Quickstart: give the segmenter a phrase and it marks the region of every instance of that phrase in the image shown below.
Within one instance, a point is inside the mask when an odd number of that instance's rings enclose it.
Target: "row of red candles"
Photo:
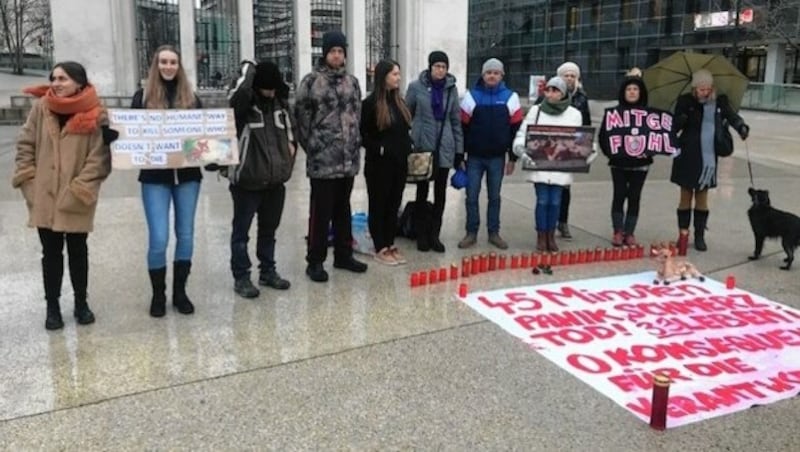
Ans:
[[[630,246],[589,249],[555,252],[534,252],[508,256],[492,252],[463,258],[460,270],[457,264],[451,264],[449,271],[444,267],[437,269],[424,270],[410,273],[410,287],[415,287],[458,279],[459,277],[466,278],[472,275],[499,270],[532,268],[541,265],[549,266],[562,265],[560,266],[597,262],[602,262],[637,259],[645,257],[644,246],[640,244],[635,246]],[[653,244],[650,248],[649,256],[654,255],[655,251],[660,245]],[[670,249],[675,244],[669,244]]]

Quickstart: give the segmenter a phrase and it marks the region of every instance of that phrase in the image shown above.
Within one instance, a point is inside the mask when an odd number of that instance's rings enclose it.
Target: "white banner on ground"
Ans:
[[[527,343],[541,354],[645,421],[651,416],[652,374],[660,373],[671,377],[667,427],[675,427],[792,397],[800,393],[800,311],[739,289],[728,290],[723,284],[709,279],[680,281],[667,286],[653,285],[654,271],[636,274],[472,293],[462,300],[484,316]]]

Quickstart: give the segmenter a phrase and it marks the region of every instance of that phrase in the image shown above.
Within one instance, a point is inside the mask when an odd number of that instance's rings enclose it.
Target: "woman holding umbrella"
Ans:
[[[694,246],[699,251],[707,251],[704,235],[709,214],[708,199],[708,190],[717,186],[717,162],[721,136],[726,132],[727,122],[738,132],[743,141],[749,135],[749,128],[740,116],[735,112],[726,96],[715,94],[714,79],[709,70],[701,69],[694,72],[691,79],[691,92],[678,97],[675,110],[673,131],[680,134],[679,141],[681,152],[674,160],[670,180],[680,187],[680,200],[677,212],[679,231],[679,247],[685,248],[688,243],[689,226],[692,218],[692,210],[694,206]]]

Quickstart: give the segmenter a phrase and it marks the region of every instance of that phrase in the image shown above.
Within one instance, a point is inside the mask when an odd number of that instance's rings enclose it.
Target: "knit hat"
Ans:
[[[557,70],[557,75],[562,78],[567,72],[572,72],[576,74],[576,78],[580,79],[581,74],[580,73],[580,68],[576,63],[568,61],[559,66]]]
[[[284,82],[279,69],[277,65],[270,61],[262,61],[257,64],[255,70],[255,75],[253,81],[253,87],[257,89],[276,90],[280,91],[288,88]]]
[[[342,48],[346,57],[347,45],[347,41],[345,36],[342,32],[338,31],[330,31],[323,34],[322,42],[323,58],[325,58],[332,48],[337,47]]]
[[[428,69],[430,70],[434,64],[439,63],[444,63],[449,69],[449,60],[448,56],[445,52],[436,50],[438,51],[433,51],[429,54],[428,59]]]
[[[483,63],[481,75],[485,74],[487,71],[494,70],[498,71],[502,74],[504,74],[504,67],[502,62],[498,59],[494,58],[490,58]]]
[[[713,75],[707,69],[701,69],[696,71],[692,74],[691,87],[695,88],[699,86],[713,86]]]
[[[567,86],[565,81],[559,76],[554,77],[550,78],[545,87],[552,87],[558,89],[563,95],[567,95]]]

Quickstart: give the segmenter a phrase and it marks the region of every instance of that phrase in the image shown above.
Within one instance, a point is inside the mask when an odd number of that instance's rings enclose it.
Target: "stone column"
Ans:
[[[188,78],[193,87],[197,87],[197,68],[195,23],[194,6],[194,0],[179,0],[179,16],[180,42],[181,62]]]
[[[786,47],[783,43],[772,43],[768,45],[766,62],[764,83],[771,84],[783,84],[785,80]]]
[[[362,90],[362,95],[366,96],[367,79],[366,76],[366,13],[364,0],[346,0],[344,6],[344,16],[343,20],[348,43],[346,66],[349,73],[355,76],[358,80]]]
[[[295,84],[299,84],[303,77],[313,70],[311,36],[311,4],[310,0],[294,0],[293,5],[293,13],[295,40],[294,59],[296,68],[294,68]]]
[[[238,20],[240,43],[240,54],[241,60],[248,59],[255,60],[255,37],[253,0],[237,0],[238,10]]]
[[[51,2],[51,11],[55,62],[70,60],[77,61],[85,66],[90,80],[95,86],[101,96],[131,96],[135,90],[138,82],[137,61],[135,43],[135,12],[133,0],[119,0],[112,2],[105,0],[84,0],[80,2]]]

